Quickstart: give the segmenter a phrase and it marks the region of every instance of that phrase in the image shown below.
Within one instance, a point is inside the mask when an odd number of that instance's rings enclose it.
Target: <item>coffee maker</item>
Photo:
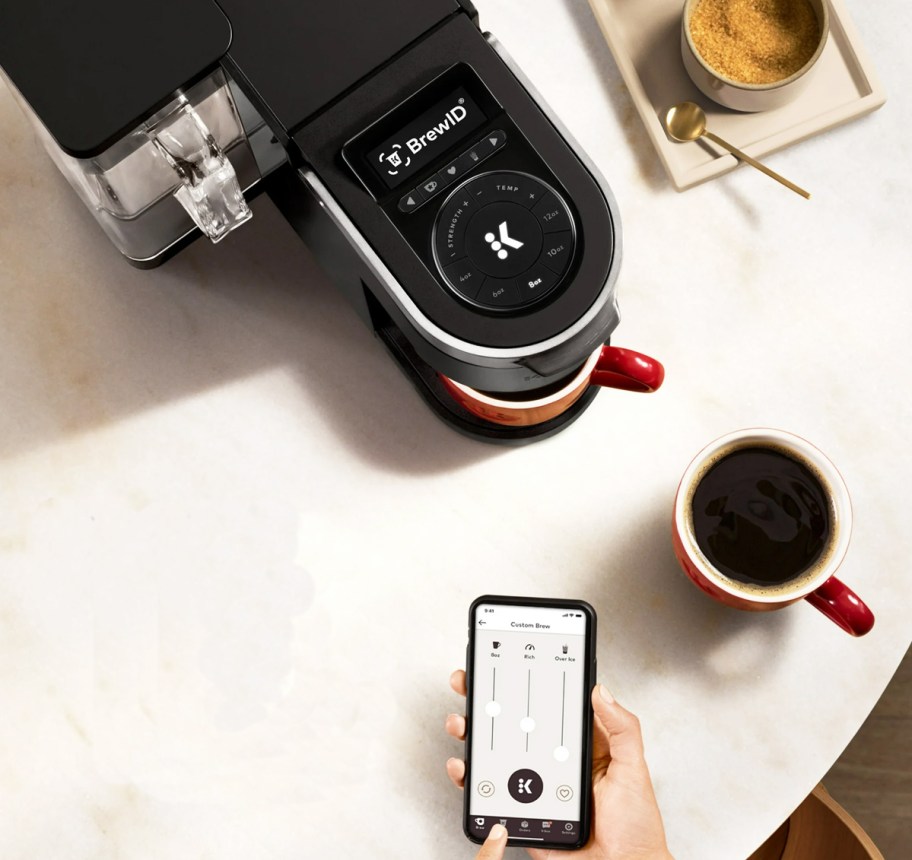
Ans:
[[[471,0],[336,0],[328,4],[295,0],[159,0],[154,5],[87,0],[47,12],[40,4],[9,0],[0,13],[0,67],[48,152],[119,251],[135,266],[155,267],[202,235],[216,243],[251,219],[250,200],[266,192],[437,415],[458,431],[485,441],[519,444],[547,437],[569,425],[586,409],[602,385],[650,392],[660,386],[664,372],[658,361],[607,344],[619,321],[615,289],[621,257],[621,231],[617,205],[607,184],[493,35],[482,33]]]

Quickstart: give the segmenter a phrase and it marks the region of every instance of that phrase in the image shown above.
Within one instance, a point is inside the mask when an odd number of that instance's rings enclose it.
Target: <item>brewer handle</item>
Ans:
[[[655,359],[630,349],[607,345],[602,348],[597,364],[590,378],[590,382],[596,385],[636,392],[649,393],[656,391],[663,384],[665,372],[663,365]]]
[[[875,619],[873,613],[861,599],[847,586],[834,576],[825,581],[822,585],[804,598],[812,605],[850,635],[858,637],[867,634],[872,629]]]
[[[185,103],[173,113],[157,124],[148,134],[156,148],[180,178],[181,183],[173,195],[203,233],[215,244],[253,216],[247,204],[233,166],[200,116],[189,103]]]

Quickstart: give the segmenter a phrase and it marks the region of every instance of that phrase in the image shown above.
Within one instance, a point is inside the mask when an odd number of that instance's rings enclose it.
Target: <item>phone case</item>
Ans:
[[[463,816],[463,829],[467,839],[479,845],[484,841],[470,831],[470,791],[473,784],[471,769],[473,734],[473,701],[476,627],[474,620],[477,607],[482,604],[516,605],[520,606],[566,608],[584,612],[588,620],[585,646],[584,685],[586,690],[591,690],[595,683],[597,665],[596,652],[597,616],[593,607],[585,601],[576,599],[539,598],[496,595],[484,595],[475,599],[469,608],[468,623],[468,641],[466,658],[467,690],[466,719],[467,723],[465,792]],[[591,827],[592,765],[592,744],[593,716],[591,707],[586,707],[584,728],[585,744],[580,781],[580,833],[577,843],[552,842],[535,842],[533,848],[564,850],[576,850],[588,843]],[[507,843],[511,846],[531,847],[528,841],[510,838]]]

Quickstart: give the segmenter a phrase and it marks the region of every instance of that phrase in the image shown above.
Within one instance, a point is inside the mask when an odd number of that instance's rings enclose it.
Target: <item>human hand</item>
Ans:
[[[500,824],[494,824],[489,832],[489,834],[477,855],[476,860],[502,860],[507,844],[507,829]]]
[[[639,720],[618,704],[603,685],[592,690],[591,701],[595,717],[593,724],[593,817],[589,842],[575,856],[581,860],[673,860],[666,844],[664,829],[644,755]],[[464,716],[452,713],[446,720],[446,732],[459,740],[465,739],[466,723]],[[457,758],[450,758],[446,765],[448,776],[459,788],[464,786],[465,762]],[[478,856],[479,860],[500,860],[506,841],[501,835],[501,843],[489,847],[487,841]],[[530,848],[526,851],[535,860],[556,860],[567,857],[562,852]],[[458,669],[450,678],[451,687],[460,695],[466,696],[466,674]],[[501,853],[483,853],[487,850]]]

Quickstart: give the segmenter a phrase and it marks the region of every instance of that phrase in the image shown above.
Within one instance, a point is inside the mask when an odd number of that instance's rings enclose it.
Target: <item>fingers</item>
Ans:
[[[451,714],[447,716],[445,723],[445,730],[451,736],[459,740],[464,740],[466,732],[466,721],[463,716],[456,714]]]
[[[464,788],[465,772],[465,764],[463,760],[456,758],[449,758],[446,763],[446,771],[450,779],[458,788]]]
[[[607,732],[610,757],[613,762],[646,767],[640,723],[636,716],[619,705],[604,686],[600,684],[593,689],[591,700],[596,721]]]
[[[460,695],[465,697],[467,695],[466,676],[465,671],[460,669],[453,672],[450,677],[450,684],[453,690]]]
[[[446,764],[447,773],[451,781],[459,788],[464,787],[465,771],[465,763],[459,758],[450,758]],[[445,729],[449,735],[460,740],[464,740],[466,731],[466,721],[464,717],[458,714],[451,714],[446,718]],[[450,677],[450,684],[453,690],[460,695],[466,696],[466,675],[464,670],[455,670]],[[483,855],[487,856],[501,856],[499,855]]]
[[[505,827],[499,823],[492,826],[488,836],[478,854],[476,860],[501,860],[504,856],[505,849],[507,844],[507,832]]]

